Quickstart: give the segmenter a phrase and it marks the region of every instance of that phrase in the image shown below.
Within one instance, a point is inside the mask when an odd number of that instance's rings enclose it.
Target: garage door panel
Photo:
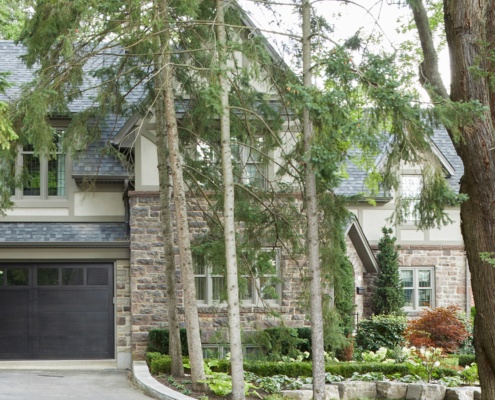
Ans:
[[[61,312],[68,309],[75,312],[102,311],[108,311],[108,304],[110,297],[110,295],[107,290],[67,290],[45,289],[40,289],[38,295],[38,308],[40,312]]]
[[[113,275],[113,264],[54,264],[48,265],[39,264],[23,264],[19,267],[29,270],[30,281],[26,289],[8,287],[5,283],[0,288],[0,351],[0,359],[83,359],[114,358]],[[89,273],[91,285],[87,285],[89,269],[93,270]],[[59,280],[53,269],[59,269]],[[81,269],[86,275],[81,275]]]

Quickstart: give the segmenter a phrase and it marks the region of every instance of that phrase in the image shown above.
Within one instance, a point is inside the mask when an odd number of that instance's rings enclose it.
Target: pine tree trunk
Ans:
[[[318,215],[316,181],[316,177],[311,165],[308,161],[305,169],[305,202],[307,217],[307,260],[311,276],[310,293],[311,323],[312,335],[313,383],[313,400],[325,400],[325,374],[323,328],[322,301],[321,275],[319,250]],[[311,61],[311,24],[310,20],[311,6],[309,0],[302,0],[302,23],[303,83],[306,88],[311,88],[312,84]],[[303,112],[304,151],[307,161],[311,150],[313,135],[313,128],[310,118],[309,111],[306,107]]]
[[[495,268],[491,265],[481,260],[480,253],[484,252],[495,253],[495,152],[495,132],[492,115],[495,111],[495,98],[490,80],[493,79],[493,66],[488,58],[495,47],[494,25],[495,21],[495,6],[492,1],[480,0],[471,0],[455,1],[444,1],[445,21],[451,61],[451,100],[458,102],[477,100],[488,108],[483,116],[468,126],[459,126],[462,138],[455,147],[464,164],[464,175],[461,181],[461,191],[469,196],[469,200],[461,204],[461,227],[471,274],[473,294],[477,312],[475,319],[475,348],[483,400],[495,399]],[[476,73],[477,68],[489,71],[490,75],[483,77]]]
[[[179,149],[179,140],[173,89],[173,75],[170,52],[170,36],[168,20],[168,0],[157,0],[158,8],[163,24],[163,28],[160,35],[161,49],[161,62],[158,69],[161,73],[162,88],[164,103],[164,111],[170,164],[173,186],[174,201],[176,212],[177,234],[184,295],[184,302],[185,320],[188,339],[188,347],[191,370],[191,379],[195,389],[202,389],[205,384],[198,382],[205,379],[205,375],[200,334],[199,321],[196,298],[196,294],[190,242],[187,206],[187,202],[182,170],[182,159]]]
[[[220,122],[221,134],[222,167],[224,191],[224,208],[223,212],[226,261],[228,313],[229,323],[229,342],[231,355],[232,395],[233,400],[245,400],[244,385],[244,378],[243,359],[241,335],[240,306],[238,280],[238,274],[236,248],[236,240],[234,206],[234,183],[231,148],[230,129],[229,90],[229,83],[227,75],[227,45],[224,14],[224,0],[217,0],[216,28],[218,45],[219,75],[221,110]]]
[[[168,149],[165,128],[164,101],[162,89],[161,71],[157,68],[155,79],[155,88],[156,100],[155,104],[156,126],[156,142],[160,189],[160,210],[164,248],[164,257],[166,284],[168,324],[169,338],[169,354],[171,358],[171,374],[177,378],[184,375],[180,337],[180,331],[177,312],[176,280],[175,269],[174,242],[173,236],[170,193],[169,185],[170,183],[170,177],[167,163],[168,159]],[[161,66],[160,57],[157,57],[157,66]]]

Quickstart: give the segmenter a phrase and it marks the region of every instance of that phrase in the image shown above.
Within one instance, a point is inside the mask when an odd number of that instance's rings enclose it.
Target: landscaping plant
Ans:
[[[402,346],[404,343],[404,332],[407,326],[406,319],[404,316],[390,315],[378,315],[362,321],[358,325],[355,338],[355,343],[357,348],[362,351],[377,351],[380,347],[384,347],[388,349],[392,349],[398,346]]]
[[[419,348],[424,347],[442,348],[445,353],[455,353],[461,345],[469,336],[468,332],[465,325],[459,316],[459,309],[456,305],[455,306],[439,307],[433,310],[425,310],[418,319],[410,321],[405,333],[406,338],[412,346]]]
[[[396,238],[391,235],[393,231],[389,228],[383,227],[382,230],[383,235],[380,239],[378,245],[379,252],[377,258],[379,268],[379,272],[375,282],[375,287],[373,295],[373,310],[375,314],[402,314],[402,309],[404,306],[404,297],[402,289],[402,284],[399,273],[399,259],[398,246],[395,246]]]

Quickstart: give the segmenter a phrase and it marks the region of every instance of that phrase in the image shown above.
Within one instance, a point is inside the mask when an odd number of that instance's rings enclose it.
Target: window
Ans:
[[[280,302],[281,288],[279,274],[280,268],[279,251],[276,249],[264,249],[254,256],[255,261],[251,262],[249,267],[250,273],[240,277],[239,281],[240,291],[240,296],[244,304],[249,305],[276,304]],[[209,305],[225,303],[227,299],[225,278],[223,272],[217,271],[205,261],[203,257],[196,256],[194,259],[194,266],[196,293],[198,305]]]
[[[402,282],[405,302],[405,311],[419,310],[422,308],[433,308],[434,304],[434,267],[407,268],[400,268],[400,278]]]
[[[35,153],[32,145],[26,145],[22,147],[18,161],[18,172],[23,175],[23,183],[21,188],[16,188],[14,194],[16,198],[36,198],[46,199],[50,197],[61,197],[66,195],[66,158],[61,145],[64,129],[54,129],[54,139],[55,151],[46,156],[40,156]]]
[[[251,144],[234,144],[232,149],[233,159],[238,164],[239,168],[237,179],[244,184],[261,188],[266,188],[267,184],[267,171],[265,166],[262,162],[262,154],[259,149],[260,149],[263,143],[263,138],[255,138]]]
[[[417,219],[417,210],[415,210],[418,203],[421,190],[422,186],[422,175],[401,175],[401,192],[402,198],[406,203],[406,207],[404,215],[404,218],[406,222],[414,223]]]
[[[255,255],[255,261],[249,267],[251,273],[245,276],[241,279],[240,288],[242,300],[246,304],[251,304],[260,305],[264,303],[273,304],[279,303],[281,296],[279,251],[276,249],[264,249]]]

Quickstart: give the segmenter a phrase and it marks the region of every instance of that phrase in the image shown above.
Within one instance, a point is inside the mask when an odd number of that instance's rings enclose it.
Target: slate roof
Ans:
[[[436,128],[432,137],[432,142],[437,148],[439,152],[452,167],[453,173],[447,180],[454,191],[458,192],[460,179],[464,172],[462,161],[457,154],[450,138],[446,130],[442,128]],[[368,189],[365,185],[366,172],[350,161],[347,165],[347,172],[349,176],[345,179],[340,187],[335,192],[345,196],[352,196],[360,194],[367,193]],[[387,200],[391,197],[385,193],[381,193],[377,198]],[[381,158],[386,157],[386,153],[378,156],[376,162],[379,163]]]
[[[109,116],[104,122],[100,123],[101,137],[98,141],[90,145],[73,163],[73,177],[82,178],[86,176],[97,177],[97,179],[122,179],[127,178],[133,173],[115,157],[101,150],[107,146],[111,139],[120,129],[128,118],[123,116]],[[4,94],[0,94],[0,100],[13,101],[19,96],[22,86],[33,79],[34,70],[27,68],[20,58],[25,53],[25,49],[11,41],[0,40],[0,72],[9,72],[8,81],[11,85]],[[86,91],[82,97],[73,101],[69,106],[71,112],[76,113],[84,110],[94,105],[94,100],[97,94],[95,88]],[[98,57],[85,66],[88,71],[114,62],[118,57],[118,51],[114,50]],[[132,103],[136,103],[142,100],[145,94],[142,88],[138,87],[128,95],[127,100]],[[84,86],[93,87],[97,81],[88,75]]]
[[[124,179],[130,177],[132,173],[119,161],[113,156],[101,151],[106,147],[125,124],[127,117],[112,116],[107,118],[105,122],[100,125],[102,135],[100,140],[93,144],[74,161],[73,168],[73,175],[77,180],[86,177],[96,177],[100,179]],[[32,71],[27,69],[19,58],[24,52],[23,46],[15,45],[12,41],[0,40],[0,72],[12,72],[8,79],[14,87],[7,89],[7,97],[0,95],[1,100],[16,99],[20,91],[19,87],[32,79]],[[456,153],[446,131],[442,129],[435,129],[432,139],[439,151],[453,168],[454,173],[448,180],[454,190],[458,190],[460,178],[463,174],[462,162]],[[368,192],[365,183],[366,172],[362,170],[353,163],[349,163],[347,167],[348,177],[337,191],[338,194],[350,196]],[[70,106],[71,111],[75,113],[93,105],[94,91],[88,91],[83,98],[75,100]],[[119,51],[115,50],[93,61],[87,68],[95,68],[113,62],[118,56]],[[129,100],[137,102],[144,97],[144,91],[137,89],[130,95]],[[178,103],[178,114],[184,111],[188,104]],[[383,192],[380,197],[387,199],[388,195]]]
[[[58,243],[62,242],[67,243],[119,243],[127,246],[129,242],[126,223],[82,223],[72,222],[68,223],[26,222],[4,222],[0,224],[0,245],[11,243]]]

